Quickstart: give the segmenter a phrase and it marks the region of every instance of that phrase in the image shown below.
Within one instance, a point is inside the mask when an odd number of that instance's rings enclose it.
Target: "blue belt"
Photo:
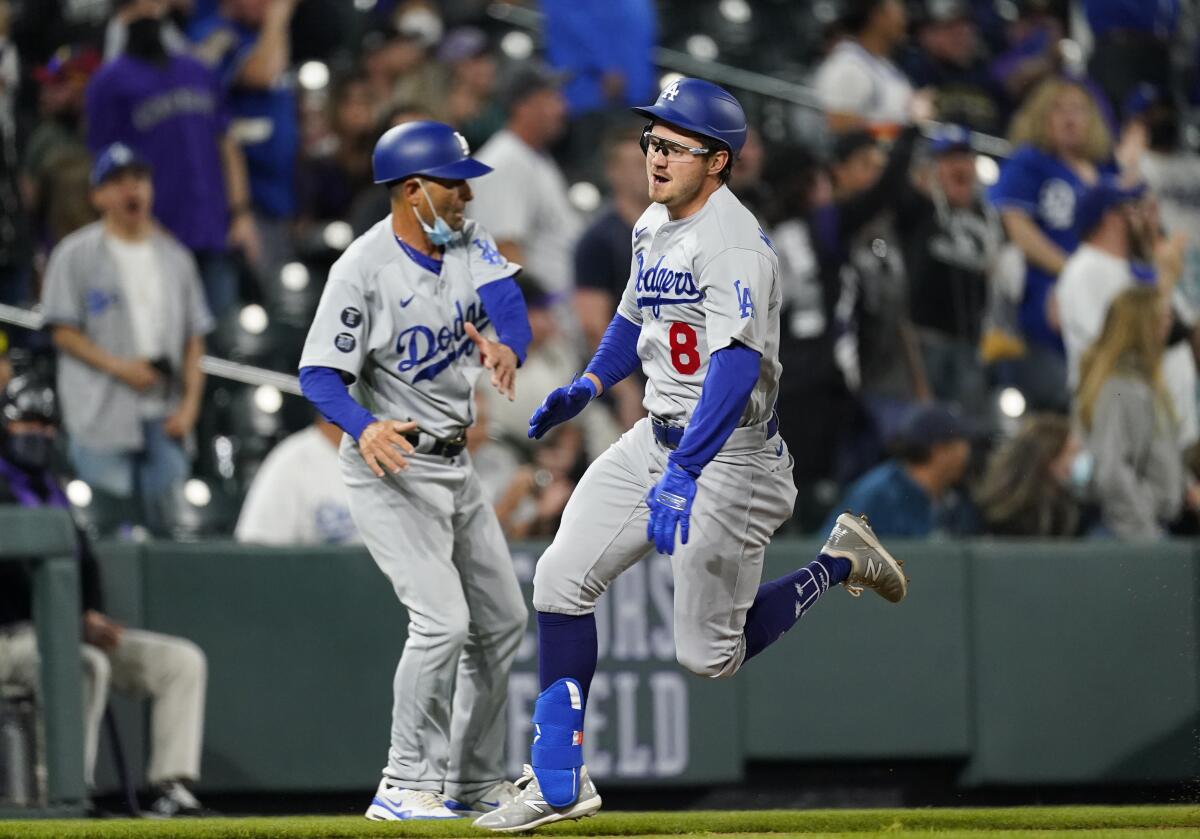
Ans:
[[[677,449],[687,427],[674,425],[659,417],[651,415],[652,430],[655,438],[658,443],[669,449]],[[774,411],[767,423],[766,436],[768,440],[774,437],[778,432],[778,416]]]

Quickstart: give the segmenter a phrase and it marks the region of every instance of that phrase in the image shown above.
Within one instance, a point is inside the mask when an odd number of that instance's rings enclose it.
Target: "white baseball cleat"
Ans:
[[[866,517],[847,512],[839,515],[828,539],[821,550],[821,554],[847,559],[851,564],[851,572],[844,585],[848,592],[857,597],[866,587],[871,589],[890,602],[900,602],[906,595],[908,581],[902,570],[902,563],[894,559],[884,548],[870,527]]]
[[[390,784],[385,778],[380,784],[370,805],[365,814],[366,819],[379,821],[424,820],[453,819],[461,815],[448,808],[442,795],[432,791],[404,789]]]
[[[579,794],[574,803],[564,807],[556,808],[546,802],[541,794],[540,786],[531,766],[525,765],[522,777],[515,783],[521,792],[508,803],[476,819],[473,824],[477,827],[504,833],[526,832],[549,823],[585,818],[594,815],[601,807],[601,798],[588,774],[586,766],[580,767]]]
[[[472,796],[462,796],[458,798],[445,797],[445,806],[452,811],[462,816],[481,815],[497,809],[507,804],[519,795],[521,789],[511,781],[503,780],[484,791]]]

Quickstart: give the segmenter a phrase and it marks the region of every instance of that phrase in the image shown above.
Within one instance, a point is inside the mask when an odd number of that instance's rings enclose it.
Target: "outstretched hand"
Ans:
[[[548,394],[542,404],[534,413],[529,422],[528,438],[539,439],[555,426],[572,418],[581,412],[597,394],[597,387],[586,374],[567,386],[558,388]]]
[[[518,360],[514,351],[506,345],[483,337],[473,323],[467,322],[464,326],[466,333],[478,349],[483,366],[492,372],[491,384],[511,401],[515,398],[515,376]]]

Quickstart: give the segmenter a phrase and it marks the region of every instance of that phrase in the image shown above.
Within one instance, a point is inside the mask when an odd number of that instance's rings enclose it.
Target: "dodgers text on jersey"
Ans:
[[[458,358],[473,353],[474,344],[466,334],[465,323],[470,322],[480,329],[486,328],[489,321],[480,303],[472,303],[464,310],[461,301],[455,301],[456,316],[450,326],[443,325],[436,330],[426,325],[413,325],[401,331],[396,340],[395,351],[401,358],[396,370],[403,373],[421,367],[412,381],[432,380]]]

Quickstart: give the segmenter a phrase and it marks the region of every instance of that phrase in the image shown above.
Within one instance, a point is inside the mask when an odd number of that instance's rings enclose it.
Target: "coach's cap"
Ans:
[[[1117,178],[1110,175],[1103,176],[1095,185],[1086,191],[1080,200],[1076,212],[1076,221],[1081,235],[1086,236],[1092,232],[1107,212],[1121,205],[1138,201],[1146,194],[1146,183],[1138,183],[1132,186],[1123,186]]]
[[[904,421],[895,441],[907,447],[927,447],[959,439],[969,440],[979,435],[976,430],[943,404],[929,403],[915,406]]]
[[[930,152],[935,156],[939,156],[954,152],[967,151],[972,151],[971,139],[969,130],[959,125],[947,124],[940,127],[930,141]]]
[[[376,184],[390,183],[418,175],[449,180],[460,180],[478,177],[493,171],[490,167],[470,156],[469,145],[463,136],[449,125],[431,120],[418,120],[400,124],[386,131],[376,144],[373,154],[373,177]]]
[[[93,165],[90,176],[90,182],[93,187],[98,186],[116,175],[128,170],[137,170],[148,175],[152,168],[148,161],[131,148],[123,143],[117,142],[104,149],[96,159]]]

